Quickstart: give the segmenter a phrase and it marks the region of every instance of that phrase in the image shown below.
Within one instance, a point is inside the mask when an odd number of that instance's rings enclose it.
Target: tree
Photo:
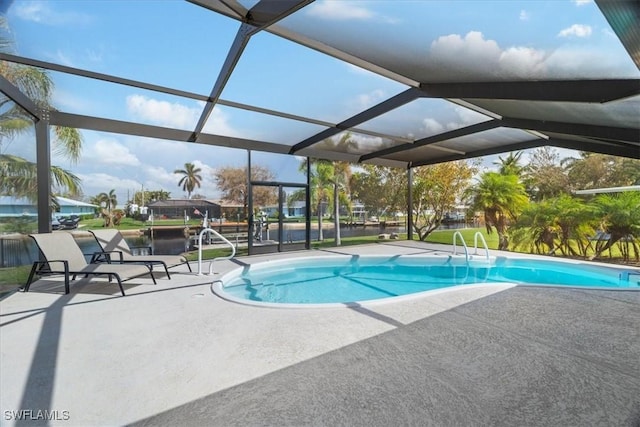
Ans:
[[[515,175],[519,177],[523,174],[524,169],[519,163],[521,159],[523,152],[521,151],[515,152],[517,153],[511,152],[504,159],[500,156],[497,156],[499,160],[494,162],[494,164],[499,166],[499,173],[503,175]]]
[[[117,196],[115,193],[115,189],[111,189],[108,194],[106,194],[107,211],[111,212],[111,210],[116,208],[117,204]]]
[[[596,214],[600,219],[600,228],[609,235],[609,239],[598,241],[596,245],[595,258],[599,257],[602,253],[610,248],[617,242],[622,242],[621,248],[623,253],[623,258],[628,262],[630,254],[629,245],[631,245],[634,250],[636,262],[640,258],[637,242],[638,237],[640,237],[640,192],[624,192],[617,194],[603,194],[598,196],[593,200],[592,204],[595,210]]]
[[[349,194],[349,185],[351,177],[351,168],[349,163],[345,162],[333,162],[331,174],[329,181],[333,188],[332,197],[333,198],[334,214],[335,246],[341,246],[340,221],[340,204],[347,206],[349,211],[351,210],[351,206]]]
[[[580,158],[568,158],[563,160],[563,164],[566,168],[569,180],[572,184],[574,190],[612,187],[633,185],[640,183],[640,160],[587,152],[580,152]]]
[[[9,99],[4,93],[0,93],[0,194],[26,197],[33,201],[37,200],[37,164],[21,157],[5,153],[1,141],[9,141],[20,133],[30,131],[33,127],[32,117]],[[48,74],[43,69],[2,61],[0,65],[0,74],[27,96],[42,110],[55,110],[51,104],[51,96],[53,84]],[[82,145],[82,136],[77,129],[54,126],[53,152],[66,156],[72,163],[78,160]],[[51,166],[51,188],[52,206],[56,204],[54,196],[58,190],[76,194],[81,193],[80,180],[77,176],[68,171],[56,166]],[[0,29],[4,30],[0,36],[0,51],[11,52],[12,42],[6,35],[7,26],[6,18],[0,16]]]
[[[245,216],[248,216],[248,192],[247,167],[224,167],[217,169],[214,173],[214,177],[216,184],[224,199],[231,202],[242,204]],[[273,187],[265,187],[257,186],[253,188],[253,199],[254,205],[263,206],[275,203],[277,197]],[[275,177],[274,173],[265,167],[256,165],[252,167],[252,180],[261,181],[271,181]]]
[[[475,171],[475,166],[472,166],[465,161],[456,161],[414,168],[414,179],[412,188],[413,204],[413,228],[417,233],[420,240],[425,240],[428,235],[440,226],[446,212],[453,209],[458,201],[464,194],[469,185],[469,181]]]
[[[543,200],[547,198],[557,197],[563,194],[568,194],[570,187],[570,182],[564,168],[562,167],[558,152],[549,146],[540,147],[533,151],[529,163],[524,169],[524,182],[528,193],[531,199],[537,201]]]
[[[536,203],[531,203],[525,208],[514,226],[513,239],[513,246],[517,247],[529,242],[531,250],[540,253],[555,253],[559,251],[562,255],[580,256],[586,257],[589,244],[588,238],[593,234],[593,211],[582,200],[569,195],[565,194],[555,198],[546,199]],[[543,250],[543,245],[547,246],[547,250]]]
[[[178,186],[182,186],[182,190],[187,192],[187,198],[190,199],[192,193],[196,187],[200,187],[201,185],[202,178],[200,174],[202,168],[196,168],[193,163],[185,163],[184,169],[177,169],[172,173],[182,175],[178,183]]]
[[[352,177],[352,182],[351,189],[353,198],[363,203],[369,212],[372,212],[379,216],[385,212],[390,212],[405,211],[407,204],[407,173],[404,169],[365,164],[361,166],[361,171],[355,172]]]
[[[333,166],[331,162],[327,160],[310,159],[310,175],[309,180],[310,204],[311,214],[316,214],[318,223],[318,241],[324,241],[323,228],[323,204],[329,204],[331,197],[331,191],[330,178],[333,173]],[[297,191],[291,196],[291,200],[303,200],[305,197],[304,191]],[[306,159],[300,162],[299,170],[306,172],[307,168],[307,163]]]
[[[528,202],[528,197],[522,184],[516,175],[504,175],[494,172],[486,172],[481,175],[479,182],[470,190],[473,196],[473,208],[484,212],[487,233],[491,234],[494,227],[498,235],[499,241],[498,250],[507,250],[509,245],[508,228],[511,222],[515,221],[520,213],[526,206]]]

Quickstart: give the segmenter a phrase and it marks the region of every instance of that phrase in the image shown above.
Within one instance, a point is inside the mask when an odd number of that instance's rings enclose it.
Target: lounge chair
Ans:
[[[134,255],[132,250],[118,229],[101,229],[99,230],[90,230],[104,254],[101,258],[113,258],[110,254],[116,253],[114,262],[145,264],[151,266],[160,264],[164,267],[167,277],[171,278],[168,269],[184,264],[192,271],[187,259],[181,255],[152,255],[150,246],[148,247],[149,255]]]
[[[44,260],[34,262],[23,291],[27,292],[35,276],[42,276],[54,274],[64,274],[65,282],[65,294],[69,293],[70,275],[74,281],[77,275],[83,275],[87,277],[91,275],[107,275],[110,282],[112,277],[116,278],[122,295],[125,295],[122,282],[145,275],[150,275],[155,285],[156,283],[151,267],[147,265],[128,265],[112,263],[88,263],[80,248],[71,234],[66,232],[55,232],[57,233],[34,234],[29,235],[37,245]]]

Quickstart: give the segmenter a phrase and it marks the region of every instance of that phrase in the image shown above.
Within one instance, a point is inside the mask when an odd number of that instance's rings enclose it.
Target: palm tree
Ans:
[[[36,164],[21,157],[1,152],[5,149],[0,142],[0,194],[20,195],[35,201],[37,197],[37,181]],[[0,74],[38,105],[42,110],[54,110],[50,103],[53,84],[46,71],[33,67],[2,61],[0,65]],[[0,91],[0,140],[9,140],[19,134],[33,128],[33,122],[31,116],[15,104]],[[78,161],[82,145],[82,137],[77,129],[54,126],[54,134],[53,149],[54,153],[63,155],[73,162]],[[55,166],[51,166],[51,181],[54,188],[65,188],[72,193],[80,193],[80,179],[70,172]],[[11,50],[12,42],[4,34],[0,34],[0,51],[7,52]],[[6,18],[0,16],[0,29],[7,29]],[[55,205],[54,191],[51,191],[52,205]]]
[[[523,186],[516,175],[504,175],[494,172],[487,172],[482,175],[478,184],[471,189],[473,196],[473,204],[476,209],[484,212],[486,228],[488,233],[492,233],[492,227],[495,227],[499,240],[498,250],[507,250],[509,242],[507,231],[510,223],[516,220],[519,214],[528,203],[528,197]]]
[[[183,191],[186,191],[188,195],[188,199],[192,198],[191,197],[191,193],[194,191],[195,187],[200,187],[202,178],[200,174],[201,170],[200,168],[196,168],[193,163],[185,163],[184,169],[178,169],[174,170],[173,174],[181,174],[182,176],[178,183],[179,186],[182,186]]]
[[[332,175],[333,166],[330,161],[324,160],[312,160],[312,164],[310,182],[310,192],[311,204],[316,206],[316,210],[318,219],[318,241],[324,241],[322,221],[324,213],[322,207],[323,204],[329,202],[330,188],[329,180]]]
[[[520,151],[515,153],[510,152],[508,156],[504,158],[498,156],[499,161],[495,161],[494,164],[499,166],[499,173],[503,175],[515,175],[519,177],[522,175],[524,168],[518,164],[523,153],[524,152]]]
[[[538,253],[553,253],[560,251],[562,255],[577,255],[585,257],[589,246],[588,237],[593,234],[592,220],[593,216],[592,211],[582,200],[567,195],[529,204],[518,218],[514,228],[513,242],[515,247],[529,242],[530,249],[534,249]],[[548,251],[543,250],[543,245],[548,246]]]
[[[114,210],[117,206],[117,196],[115,193],[115,189],[111,189],[107,195],[107,208],[111,213],[112,207]]]
[[[621,247],[625,261],[628,261],[630,253],[629,244],[633,247],[636,261],[640,258],[639,250],[637,240],[640,235],[640,193],[636,192],[624,192],[616,195],[604,194],[597,196],[592,203],[596,214],[601,220],[600,226],[605,232],[609,234],[609,239],[597,243],[595,257],[599,257],[606,250],[610,248],[617,242],[622,242]]]
[[[335,246],[341,246],[340,223],[340,203],[350,206],[350,201],[348,195],[348,186],[352,176],[350,164],[346,162],[333,162],[332,173],[329,178],[329,182],[333,188],[333,192],[332,196],[334,208]]]

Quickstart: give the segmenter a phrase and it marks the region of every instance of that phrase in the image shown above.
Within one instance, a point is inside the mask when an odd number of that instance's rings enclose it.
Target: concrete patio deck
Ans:
[[[68,296],[59,280],[36,281],[29,293],[14,293],[0,302],[0,404],[2,425],[56,425],[72,426],[141,425],[222,426],[343,425],[347,426],[450,425],[638,425],[640,421],[640,292],[499,286],[488,286],[434,293],[407,300],[349,308],[279,309],[248,306],[225,301],[211,292],[212,277],[189,274],[186,267],[152,285],[150,278],[125,283],[126,298],[119,295],[118,285],[92,280],[88,284],[74,283]],[[400,241],[314,252],[317,256],[335,254],[409,254],[451,250],[448,246]],[[226,272],[239,265],[284,257],[309,256],[309,251],[248,257],[216,263],[216,271]]]

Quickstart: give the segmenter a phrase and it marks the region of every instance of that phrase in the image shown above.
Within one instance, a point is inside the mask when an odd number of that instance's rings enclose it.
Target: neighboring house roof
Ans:
[[[28,198],[20,197],[2,196],[0,199],[0,216],[6,217],[27,216],[36,216],[38,211],[36,203]],[[60,207],[60,212],[52,213],[56,216],[61,216],[75,214],[80,215],[90,213],[99,206],[63,197],[56,197],[58,203]]]
[[[593,194],[608,193],[619,192],[636,191],[640,191],[640,185],[633,186],[625,186],[619,187],[599,188],[595,189],[579,190],[575,191],[575,194]]]
[[[60,206],[68,206],[85,207],[98,208],[99,206],[92,204],[84,202],[57,196],[56,198]]]
[[[223,207],[243,207],[243,205],[238,203],[221,200],[197,199],[167,199],[169,200],[156,201],[148,203],[147,206],[152,208],[167,207],[177,207],[194,206],[199,207],[205,205],[213,205]]]
[[[2,196],[0,199],[0,205],[11,205],[32,206],[36,206],[36,203],[24,197],[20,198],[8,196]],[[56,199],[58,203],[61,207],[63,206],[86,207],[97,208],[98,206],[84,202],[62,197],[58,196],[57,195]]]

